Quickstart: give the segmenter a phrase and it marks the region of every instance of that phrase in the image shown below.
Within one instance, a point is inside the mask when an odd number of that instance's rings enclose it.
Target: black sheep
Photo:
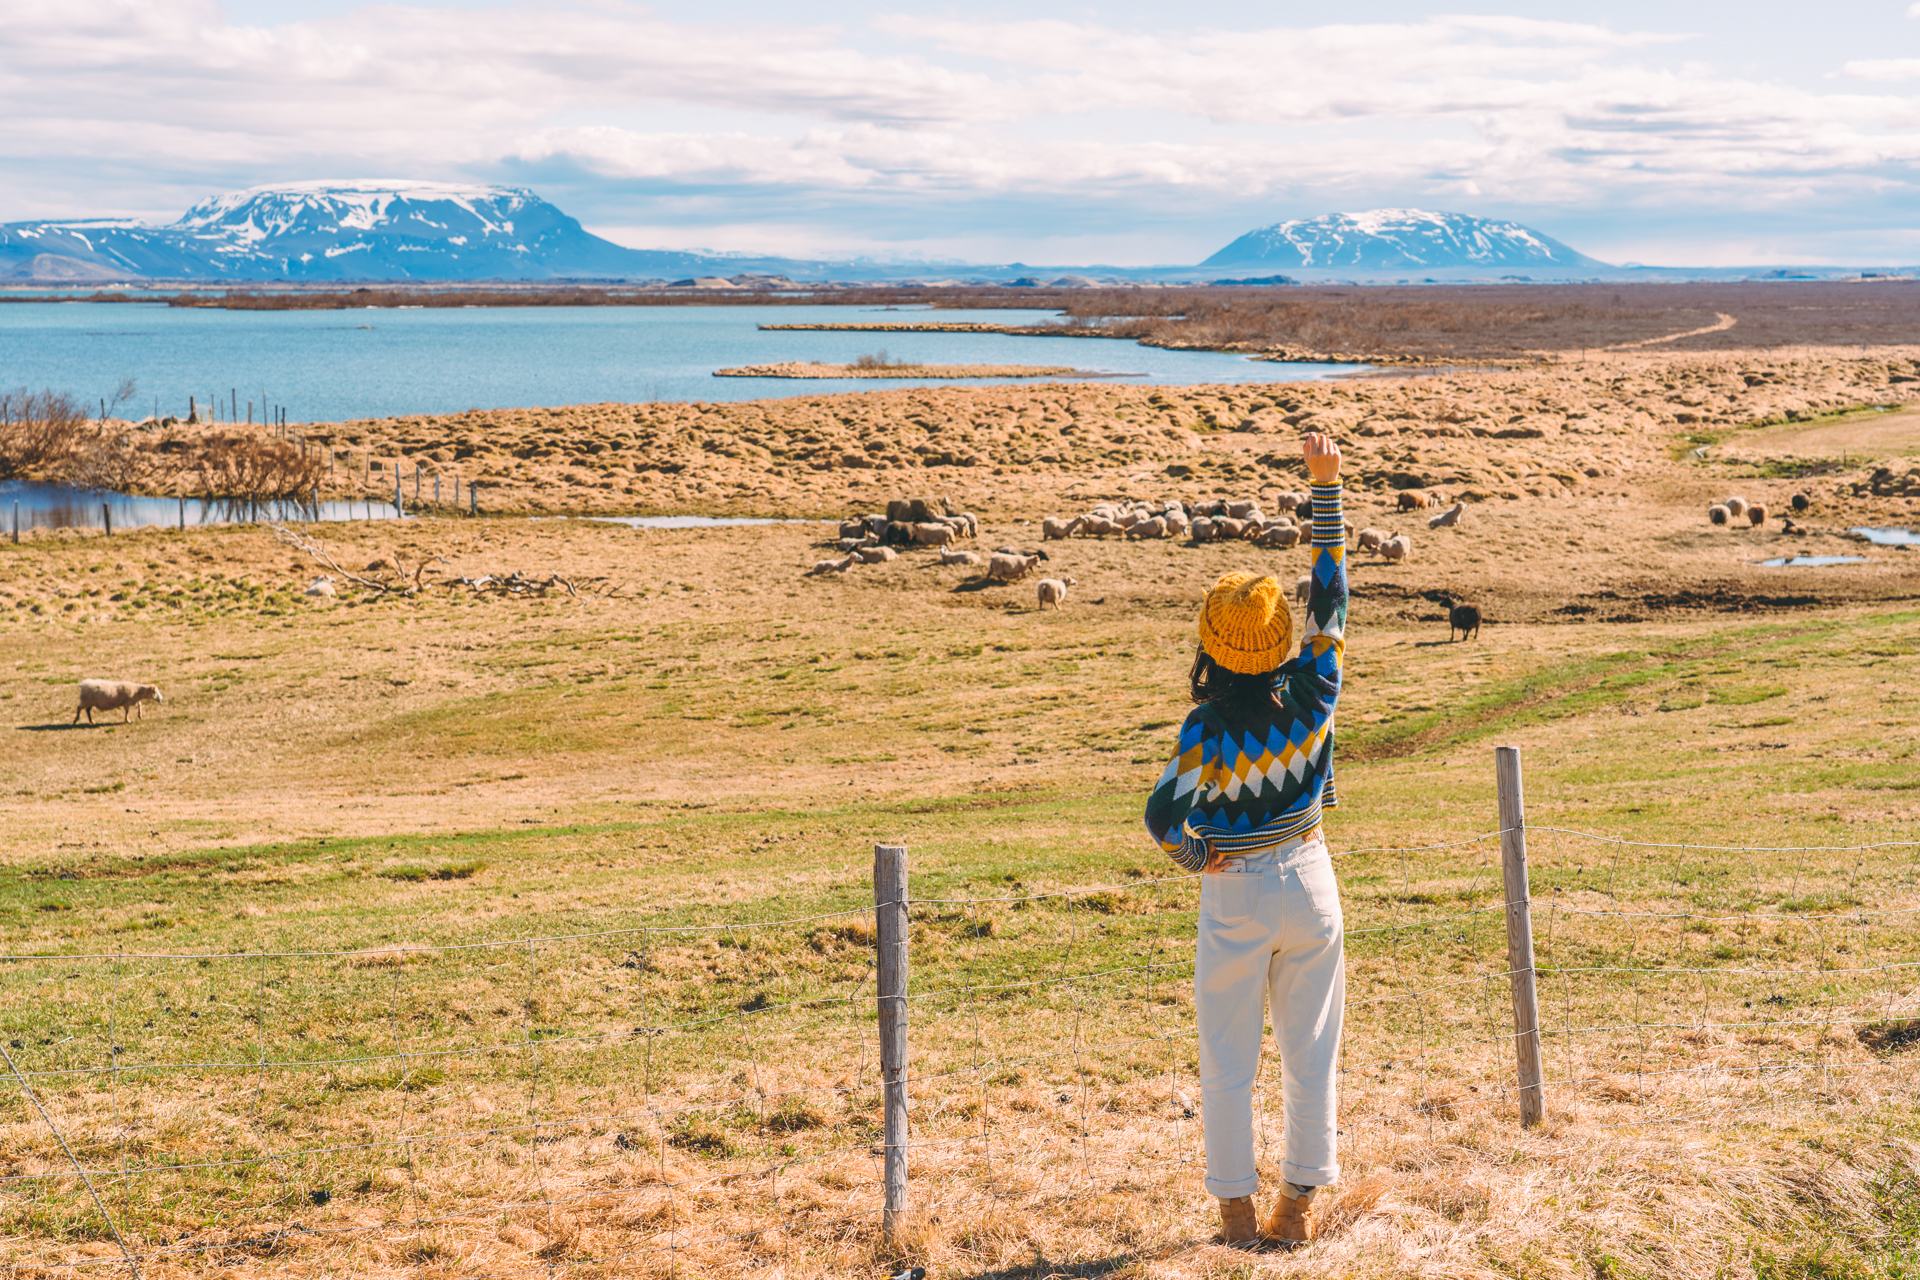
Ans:
[[[1459,630],[1462,639],[1476,638],[1482,619],[1481,611],[1474,605],[1453,604],[1449,609],[1450,642],[1454,641],[1454,632]]]

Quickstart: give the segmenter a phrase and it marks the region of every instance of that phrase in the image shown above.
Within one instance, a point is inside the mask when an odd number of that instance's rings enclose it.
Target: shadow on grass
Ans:
[[[57,722],[45,724],[16,726],[17,731],[30,732],[38,732],[103,729],[116,726],[106,722],[75,723],[71,722]]]
[[[1028,1263],[973,1272],[954,1272],[966,1280],[1054,1280],[1066,1277],[1101,1277],[1130,1269],[1143,1259],[1136,1253],[1123,1253],[1077,1263],[1058,1263],[1047,1260],[1041,1253]]]

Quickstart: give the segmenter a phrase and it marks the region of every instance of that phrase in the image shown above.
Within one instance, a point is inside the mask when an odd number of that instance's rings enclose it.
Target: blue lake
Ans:
[[[845,363],[884,348],[893,358],[925,363],[1058,365],[1142,377],[1125,380],[1172,385],[1310,380],[1356,372],[1360,366],[1260,362],[1230,353],[1159,350],[1125,340],[972,334],[761,331],[761,323],[954,321],[1032,324],[1052,322],[1055,312],[890,310],[826,305],[756,306],[441,308],[277,312],[171,308],[157,303],[0,302],[0,387],[66,391],[95,406],[127,377],[139,388],[119,416],[186,415],[190,394],[203,410],[217,399],[222,417],[266,419],[266,406],[285,406],[289,423],[314,423],[393,415],[605,402],[754,400],[920,385],[976,386],[1006,379],[923,384],[911,379],[786,380],[712,377],[719,368],[790,361]]]

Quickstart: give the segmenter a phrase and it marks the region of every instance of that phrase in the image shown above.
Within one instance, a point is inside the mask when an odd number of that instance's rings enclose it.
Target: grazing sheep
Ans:
[[[1076,517],[1070,520],[1065,520],[1054,517],[1045,517],[1041,523],[1041,533],[1043,540],[1065,540],[1081,529],[1085,523],[1086,517]]]
[[[1127,529],[1126,534],[1127,539],[1154,539],[1166,537],[1168,531],[1165,519],[1157,516],[1137,523]]]
[[[1234,501],[1227,504],[1226,514],[1231,518],[1243,521],[1252,518],[1254,513],[1259,509],[1256,501]]]
[[[82,713],[86,714],[89,724],[94,723],[93,711],[122,709],[124,723],[140,709],[140,704],[149,700],[159,702],[165,700],[155,686],[133,682],[95,679],[83,679],[79,688],[79,702],[73,721],[77,725]]]
[[[1457,501],[1454,506],[1447,511],[1429,518],[1428,523],[1429,529],[1448,528],[1457,526],[1464,511],[1464,503]]]
[[[1214,519],[1207,516],[1199,516],[1194,519],[1188,528],[1192,541],[1196,543],[1202,543],[1212,540],[1215,535],[1216,528]]]
[[[1030,556],[996,550],[989,558],[985,576],[991,581],[1012,582],[1024,577],[1031,572],[1039,560],[1039,556]]]
[[[980,556],[976,552],[951,548],[942,548],[940,554],[940,563],[944,565],[961,565],[974,566],[980,563]]]
[[[839,537],[858,539],[864,536],[870,531],[865,517],[859,517],[841,522],[839,528]]]
[[[1405,534],[1395,534],[1383,542],[1379,549],[1380,555],[1389,562],[1397,563],[1410,559],[1411,541]]]
[[[1710,523],[1717,526],[1729,524],[1730,514],[1729,508],[1723,504],[1714,504],[1709,507],[1707,512]]]
[[[1071,576],[1064,579],[1049,578],[1040,580],[1037,585],[1038,608],[1042,609],[1051,602],[1057,610],[1062,607],[1068,588],[1077,584],[1077,580]]]
[[[826,574],[843,574],[854,564],[860,562],[859,552],[855,551],[841,559],[825,559],[816,561],[806,576]]]
[[[1308,602],[1311,589],[1312,573],[1308,572],[1299,575],[1294,584],[1294,594],[1297,602],[1303,605]]]
[[[1378,552],[1386,537],[1384,533],[1372,528],[1366,528],[1358,532],[1356,542],[1356,549],[1368,551]]]
[[[1351,520],[1343,520],[1343,541],[1352,541],[1355,535],[1355,526]]]
[[[1731,496],[1724,500],[1722,505],[1726,507],[1730,517],[1737,519],[1745,513],[1749,504],[1743,497]]]
[[[943,523],[920,523],[912,526],[913,540],[916,545],[933,546],[944,546],[955,540],[955,531],[949,524]]]
[[[1802,492],[1797,492],[1791,496],[1790,503],[1792,510],[1796,513],[1802,513],[1809,509],[1812,501],[1809,494]]]
[[[1094,516],[1088,518],[1087,522],[1083,527],[1083,532],[1091,536],[1102,537],[1114,534],[1120,534],[1125,532],[1124,526],[1106,516]]]
[[[1297,494],[1289,492],[1284,492],[1277,495],[1274,499],[1274,505],[1277,511],[1284,514],[1289,514],[1294,512],[1302,505]]]
[[[1302,532],[1297,526],[1290,524],[1277,524],[1266,527],[1260,538],[1261,545],[1282,548],[1290,548],[1298,545],[1301,540]]]
[[[1176,506],[1162,517],[1165,521],[1168,537],[1178,537],[1185,533],[1189,525],[1189,521],[1184,512]]]
[[[1763,504],[1754,504],[1747,509],[1747,515],[1751,526],[1756,527],[1763,526],[1768,517],[1768,508]]]
[[[305,595],[315,597],[334,597],[337,593],[333,579],[328,575],[322,575],[311,582],[305,590]]]
[[[1449,610],[1450,642],[1454,641],[1454,632],[1458,630],[1461,639],[1477,638],[1477,633],[1483,617],[1478,607],[1472,605],[1452,604]]]
[[[1419,510],[1429,506],[1431,501],[1426,493],[1416,490],[1409,490],[1398,493],[1396,501],[1398,510],[1402,511]]]

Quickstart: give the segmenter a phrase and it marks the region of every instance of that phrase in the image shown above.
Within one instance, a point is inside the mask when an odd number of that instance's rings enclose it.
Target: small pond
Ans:
[[[1871,543],[1883,546],[1911,546],[1920,545],[1920,533],[1910,529],[1894,527],[1855,527],[1849,531],[1862,537]]]
[[[804,523],[809,521],[775,518],[741,517],[712,517],[693,515],[670,515],[666,516],[598,516],[578,517],[589,521],[620,524],[632,528],[665,529],[685,529],[787,523]],[[536,519],[568,519],[574,517],[536,517]]]
[[[291,501],[256,503],[232,500],[137,496],[106,490],[92,490],[39,482],[0,481],[0,533],[38,529],[102,529],[109,513],[114,530],[158,526],[181,527],[222,523],[339,521],[398,518],[399,513],[391,502],[332,500],[318,503]]]
[[[1869,557],[1838,555],[1796,555],[1798,556],[1773,558],[1756,563],[1764,567],[1821,567],[1869,562]]]

